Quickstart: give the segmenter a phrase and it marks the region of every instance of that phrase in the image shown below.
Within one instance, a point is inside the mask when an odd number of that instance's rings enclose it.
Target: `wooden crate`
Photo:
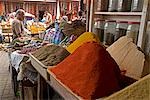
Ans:
[[[115,93],[104,99],[105,100],[150,100],[150,83],[149,85],[150,81],[150,74],[146,76],[134,83],[119,91]]]
[[[51,71],[47,70],[49,74],[49,81],[46,82],[56,91],[66,100],[82,100],[84,99],[74,93],[66,86],[58,79],[56,77]]]
[[[111,95],[107,97],[103,97],[95,100],[149,100],[150,98],[150,84],[149,86],[150,78],[150,74],[148,75],[134,83],[119,91],[118,91]],[[54,88],[54,90],[55,90],[66,100],[83,100],[83,98],[74,93],[66,86],[58,79],[56,77],[50,70],[47,70],[49,74],[50,79],[48,80],[50,81],[47,81],[50,86]],[[141,98],[143,99],[140,99]]]

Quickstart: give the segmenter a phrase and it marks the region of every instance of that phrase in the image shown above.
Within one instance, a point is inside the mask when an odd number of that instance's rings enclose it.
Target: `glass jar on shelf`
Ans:
[[[97,35],[100,41],[103,42],[104,34],[104,30],[105,20],[97,19],[94,24],[93,32]]]
[[[108,20],[105,22],[104,31],[104,42],[103,40],[104,45],[111,45],[114,41],[114,35],[116,32],[115,28],[116,30],[116,21],[112,20]]]
[[[117,11],[118,5],[118,0],[109,0],[108,11],[115,12],[113,11]]]
[[[128,37],[132,38],[134,43],[136,44],[137,42],[139,30],[140,26],[140,22],[128,22],[128,24],[127,33],[126,33]]]
[[[143,8],[143,6],[144,0],[132,0],[131,11],[134,12],[141,12]]]
[[[116,30],[115,36],[114,37],[114,41],[118,40],[119,38],[126,35],[127,30],[128,26],[128,22],[126,21],[117,21]]]
[[[99,11],[97,12],[102,11],[108,11],[108,0],[97,0],[97,4],[96,2],[97,7],[95,8],[97,8],[96,11]]]
[[[118,0],[118,7],[117,11],[122,12],[127,11],[131,11],[131,6],[132,0]]]

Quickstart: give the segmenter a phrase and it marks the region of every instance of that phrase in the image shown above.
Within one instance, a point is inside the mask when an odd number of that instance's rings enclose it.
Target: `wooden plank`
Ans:
[[[37,95],[37,100],[43,100],[48,99],[49,100],[46,96],[45,98],[45,93],[47,93],[46,88],[47,88],[47,84],[44,78],[38,73],[38,82]]]
[[[40,84],[41,86],[41,80],[40,82],[41,78],[40,80],[40,74],[38,72],[38,82],[37,95],[37,100],[41,100],[41,95],[40,91],[41,89]]]
[[[92,32],[93,21],[94,17],[93,19],[94,15],[93,12],[94,14],[94,0],[91,0],[91,1],[90,5],[91,3],[90,8],[90,13],[89,17],[90,15],[89,20],[89,32]]]
[[[39,72],[41,76],[46,80],[47,80],[47,75],[46,66],[44,65],[39,61],[31,54],[28,55],[30,55],[31,63],[33,66],[38,72],[38,74]]]
[[[107,97],[103,100],[139,100],[137,99],[142,100],[149,100],[150,98],[150,94],[149,96],[150,92],[150,87],[149,83],[150,79],[150,74],[144,77],[138,81],[134,83],[119,91],[113,94],[108,97]],[[98,100],[100,100],[99,98]]]
[[[13,35],[13,33],[2,33],[2,35]]]
[[[142,12],[97,12],[93,13],[96,14],[100,15],[98,14],[103,15],[112,15],[119,16],[117,15],[126,16],[141,16],[142,14]]]
[[[137,45],[143,49],[144,49],[145,40],[147,25],[148,19],[149,13],[148,15],[149,8],[150,10],[149,5],[150,1],[148,0],[144,0],[143,9],[142,14],[140,27],[139,32],[138,40]]]
[[[90,0],[87,0],[87,4],[86,9],[87,9],[86,16],[86,31],[89,31],[89,21],[90,17],[89,19],[90,13]]]
[[[38,72],[45,80],[48,80],[47,71],[47,66],[46,66],[42,63],[30,53],[29,55],[31,60],[31,63],[33,66]],[[51,66],[51,67],[55,67],[53,66]],[[49,66],[49,67],[50,67],[50,66]]]
[[[34,100],[32,87],[25,87],[23,88],[24,94],[24,99],[22,100]]]
[[[58,80],[54,74],[49,70],[47,70],[50,76],[50,81],[47,83],[52,87],[53,87],[55,91],[56,91],[66,100],[81,100],[84,99],[74,93],[66,86],[59,80]]]
[[[141,21],[141,17],[139,16],[113,16],[107,15],[103,15],[103,19],[106,20],[110,20],[123,21],[127,21],[140,22]]]

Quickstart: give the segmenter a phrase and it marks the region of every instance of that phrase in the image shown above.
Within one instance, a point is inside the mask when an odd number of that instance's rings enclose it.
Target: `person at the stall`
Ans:
[[[18,9],[16,12],[16,16],[15,14],[16,18],[13,20],[12,25],[13,39],[15,39],[19,37],[23,36],[24,32],[24,27],[23,23],[25,14],[25,11],[21,9]]]
[[[0,22],[5,21],[7,21],[5,14],[3,13],[4,14],[0,16]]]
[[[66,24],[68,21],[68,16],[64,15],[63,17],[62,15],[60,22],[59,27],[62,31],[64,24]]]
[[[47,11],[45,11],[43,17],[42,22],[43,22],[48,25],[52,22],[52,15]]]

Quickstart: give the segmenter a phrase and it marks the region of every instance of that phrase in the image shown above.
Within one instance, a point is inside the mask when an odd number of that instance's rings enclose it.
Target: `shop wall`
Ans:
[[[43,4],[39,4],[38,6],[38,10],[41,11],[47,11],[53,15],[56,15],[56,3],[45,3]]]
[[[26,11],[37,16],[35,17],[39,17],[38,16],[39,11],[47,11],[51,13],[52,15],[56,15],[56,3],[43,3],[43,4],[40,2],[25,2],[24,7],[25,11]]]
[[[16,9],[20,9],[19,8],[23,9],[27,12],[33,14],[37,17],[39,16],[38,13],[39,15],[39,11],[49,11],[52,15],[56,15],[56,3],[54,2],[50,3],[52,2],[45,3],[47,2],[21,2],[17,1],[19,2],[12,1],[14,2],[8,1],[10,2],[5,1],[1,1],[0,4],[0,15],[4,13],[6,14],[16,11]]]
[[[23,8],[23,2],[4,2],[5,9],[5,13],[8,13],[13,12],[20,8]]]
[[[61,12],[60,16],[64,16],[66,13],[68,16],[69,20],[73,19],[73,18],[78,16],[79,6],[79,1],[60,1],[60,12]]]
[[[4,15],[2,14],[6,11],[4,11],[5,9],[4,2],[0,1],[0,15]]]
[[[36,8],[37,4],[33,2],[25,2],[24,5],[24,7],[23,7],[25,11],[34,15],[38,14],[35,12],[37,11]]]

